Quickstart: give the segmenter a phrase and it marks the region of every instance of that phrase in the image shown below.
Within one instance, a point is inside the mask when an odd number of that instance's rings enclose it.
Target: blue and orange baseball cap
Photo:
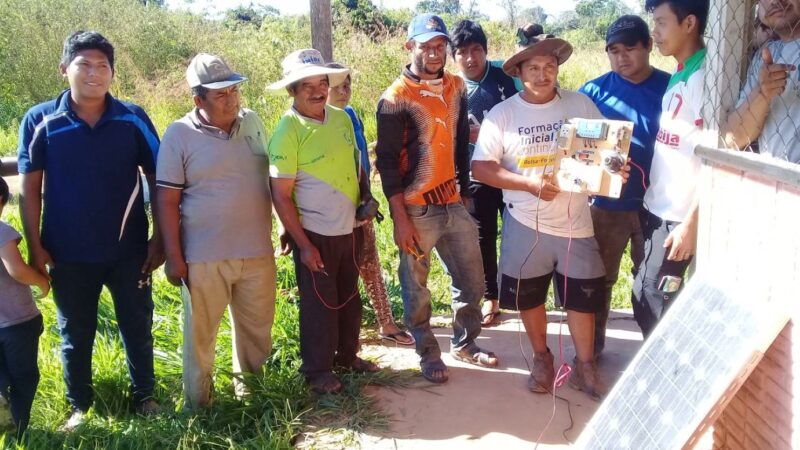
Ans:
[[[426,42],[438,36],[443,36],[449,41],[450,39],[444,21],[437,15],[427,13],[415,16],[411,21],[408,27],[407,40],[413,40],[422,43]]]

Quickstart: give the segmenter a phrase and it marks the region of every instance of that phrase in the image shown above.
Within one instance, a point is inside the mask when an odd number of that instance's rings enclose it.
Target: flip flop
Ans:
[[[496,319],[500,316],[500,311],[494,311],[485,314],[482,316],[481,325],[484,327],[490,326],[494,324]]]
[[[411,334],[403,330],[397,332],[388,334],[379,333],[379,336],[383,339],[391,341],[404,346],[411,346],[415,345],[415,340]],[[408,339],[405,342],[400,339],[404,338]]]
[[[441,359],[435,361],[421,364],[421,372],[423,377],[427,380],[433,383],[440,384],[447,382],[449,379],[449,371],[447,367]],[[434,372],[443,370],[443,374],[439,376],[434,376]]]
[[[499,303],[496,308],[494,308],[488,311],[486,309],[487,305],[491,304],[491,300],[486,300],[481,310],[482,315],[481,326],[485,327],[490,326],[494,324],[496,319],[500,316],[500,312]]]

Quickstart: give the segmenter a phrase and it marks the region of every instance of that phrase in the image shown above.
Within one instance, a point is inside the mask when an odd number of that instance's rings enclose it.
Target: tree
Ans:
[[[565,11],[558,15],[551,27],[548,27],[547,31],[556,35],[563,35],[566,31],[574,30],[580,27],[580,19],[575,11]]]
[[[575,10],[578,15],[583,18],[599,18],[618,17],[621,15],[632,13],[631,9],[620,0],[579,0],[575,6]]]
[[[632,13],[631,9],[620,0],[577,0],[574,12],[564,12],[558,19],[550,31],[556,34],[562,34],[571,30],[580,30],[581,40],[586,42],[603,40],[607,29],[619,16]]]
[[[247,6],[242,5],[225,11],[223,23],[227,28],[235,28],[243,26],[252,26],[256,28],[260,28],[265,18],[272,17],[277,17],[281,14],[279,10],[271,6],[266,5],[262,6],[254,6],[252,2]]]
[[[332,19],[332,8],[330,0],[310,0],[311,33],[312,37],[312,47],[319,50],[324,60],[329,62],[333,61]]]
[[[461,7],[460,0],[422,0],[417,3],[416,8],[417,12],[423,13],[446,14],[457,15],[461,13]]]
[[[498,4],[506,11],[507,21],[509,25],[514,26],[516,25],[517,19],[519,12],[519,5],[518,0],[499,0]]]
[[[366,34],[374,40],[378,40],[390,34],[401,31],[407,24],[401,24],[392,19],[376,8],[374,4],[369,0],[334,0],[332,7],[332,17],[334,25],[348,24]]]
[[[523,25],[529,23],[539,24],[544,25],[546,21],[548,16],[542,7],[538,5],[522,10],[519,14],[517,20],[517,25]]]

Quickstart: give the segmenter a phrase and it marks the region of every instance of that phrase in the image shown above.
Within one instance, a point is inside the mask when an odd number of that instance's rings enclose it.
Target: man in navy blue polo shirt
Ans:
[[[152,325],[151,272],[164,262],[163,251],[157,232],[148,243],[148,222],[144,204],[140,168],[145,174],[152,193],[154,189],[155,160],[159,145],[155,129],[145,112],[138,106],[115,99],[108,92],[114,73],[114,47],[99,32],[75,32],[65,40],[60,70],[70,86],[55,99],[35,106],[27,112],[21,124],[17,167],[22,176],[22,218],[32,266],[52,278],[52,289],[57,308],[66,392],[73,411],[64,428],[70,430],[81,424],[93,401],[91,362],[93,343],[96,331],[99,296],[104,285],[111,291],[120,332],[126,351],[134,406],[140,413],[151,414],[159,409],[152,397],[154,385]]]
[[[516,94],[521,89],[519,81],[506,74],[502,69],[503,61],[487,61],[487,38],[481,26],[470,20],[463,20],[455,26],[451,36],[451,51],[461,76],[465,81],[467,89],[470,130],[469,146],[471,158],[483,118],[494,106]],[[504,209],[502,190],[470,178],[470,188],[472,199],[469,205],[469,211],[478,224],[481,255],[483,263],[485,284],[484,303],[482,310],[482,326],[490,326],[499,315],[497,253],[498,217],[502,217]]]
[[[607,30],[606,49],[612,71],[586,83],[579,91],[590,97],[603,115],[608,119],[632,121],[635,125],[630,151],[632,170],[619,200],[597,196],[593,198],[591,210],[595,234],[607,274],[605,307],[595,315],[595,358],[603,350],[612,289],[617,280],[622,256],[630,239],[634,271],[644,257],[644,238],[639,217],[647,184],[661,112],[661,100],[668,85],[670,74],[651,67],[649,60],[653,45],[647,24],[639,16],[625,15],[616,20]]]

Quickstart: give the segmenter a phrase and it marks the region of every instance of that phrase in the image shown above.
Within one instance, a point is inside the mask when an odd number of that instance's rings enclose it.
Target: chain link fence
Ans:
[[[782,160],[800,164],[800,73],[797,69],[800,64],[800,0],[711,0],[707,36],[707,52],[703,109],[705,127],[720,139],[707,145],[758,153]]]

